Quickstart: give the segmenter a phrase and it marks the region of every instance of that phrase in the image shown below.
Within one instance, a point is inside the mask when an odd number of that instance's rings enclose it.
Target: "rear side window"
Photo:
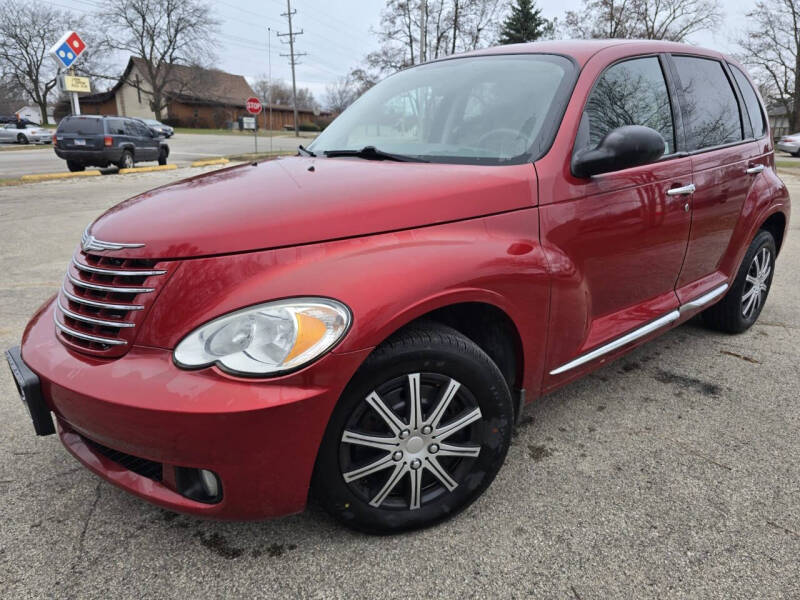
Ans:
[[[581,122],[576,148],[595,148],[606,134],[616,128],[628,125],[640,125],[649,127],[659,132],[665,140],[666,146],[665,155],[675,152],[674,129],[669,95],[658,57],[644,57],[625,61],[611,66],[599,78],[588,99]]]
[[[82,135],[103,134],[103,124],[102,119],[82,117],[69,117],[61,120],[56,133],[67,134],[78,134]]]
[[[735,94],[721,63],[715,60],[695,57],[675,56],[674,60],[678,74],[680,91],[682,92],[682,112],[684,117],[687,139],[687,150],[692,151],[732,143],[743,139],[741,118]]]
[[[756,93],[745,74],[740,69],[733,65],[729,65],[732,73],[740,89],[747,110],[754,134],[755,139],[764,136],[767,132],[767,125]]]
[[[107,126],[107,133],[115,135],[125,135],[124,124],[124,120],[116,118],[110,118],[106,120]]]

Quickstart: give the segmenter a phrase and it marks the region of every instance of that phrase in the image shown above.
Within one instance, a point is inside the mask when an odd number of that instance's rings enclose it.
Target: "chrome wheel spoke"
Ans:
[[[476,421],[481,419],[481,412],[479,408],[475,408],[475,409],[435,431],[434,438],[440,441],[445,439]]]
[[[759,282],[758,278],[747,273],[746,278],[746,282],[751,284],[756,286]]]
[[[759,287],[760,286],[754,285],[743,295],[742,299],[742,303],[744,303],[758,291]]]
[[[370,435],[346,430],[342,437],[342,442],[355,445],[372,447],[391,452],[397,448],[399,443],[396,437],[387,437]]]
[[[460,387],[460,383],[451,378],[447,387],[443,393],[436,407],[428,419],[428,424],[435,429],[438,425],[447,408]]]
[[[420,373],[408,374],[409,390],[409,403],[410,407],[409,414],[409,426],[411,429],[415,429],[421,426],[422,418],[422,413],[420,391]]]
[[[410,494],[409,509],[412,510],[419,509],[421,504],[422,481],[422,477],[424,469],[422,467],[410,470]]]
[[[479,455],[481,448],[479,445],[459,445],[442,443],[436,456],[461,457],[475,458]]]
[[[429,455],[426,460],[428,470],[433,474],[448,491],[453,491],[458,485],[446,471],[435,457]]]
[[[405,424],[397,416],[381,399],[374,391],[366,399],[367,403],[377,412],[392,431],[396,435],[405,428]]]
[[[767,263],[760,276],[761,281],[762,283],[768,278],[770,273],[771,273],[771,266]]]
[[[755,295],[751,295],[747,301],[743,310],[743,313],[745,317],[749,318],[753,306],[755,301],[756,295],[754,294]]]
[[[394,470],[390,475],[386,483],[376,496],[371,500],[369,504],[377,508],[383,503],[386,498],[394,489],[409,469],[407,465],[403,463],[397,463]]]
[[[343,474],[344,481],[348,483],[364,477],[373,474],[397,464],[392,458],[391,455],[387,455],[365,466]]]

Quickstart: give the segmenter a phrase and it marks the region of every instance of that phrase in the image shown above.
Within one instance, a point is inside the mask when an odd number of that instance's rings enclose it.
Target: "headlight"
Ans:
[[[335,300],[320,298],[298,298],[257,305],[231,313],[200,326],[183,339],[174,350],[174,358],[179,367],[198,368],[215,364],[234,373],[250,375],[274,375],[298,368],[321,356],[341,339],[349,327],[351,319],[349,308]]]

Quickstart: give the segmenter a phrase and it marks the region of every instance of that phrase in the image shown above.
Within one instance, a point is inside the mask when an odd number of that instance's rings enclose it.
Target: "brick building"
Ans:
[[[193,66],[173,65],[170,81],[165,89],[167,107],[161,111],[162,120],[174,126],[204,128],[225,128],[236,122],[240,116],[250,116],[245,109],[245,100],[255,93],[244,77],[214,69],[205,69]],[[146,62],[142,58],[132,57],[119,81],[108,91],[80,97],[81,113],[115,115],[143,118],[156,118],[150,105],[152,89],[147,80]],[[272,105],[272,129],[281,129],[294,124],[293,109],[288,105]],[[311,123],[315,118],[314,111],[307,109],[298,109],[298,120],[300,124]],[[259,128],[270,126],[267,106],[263,114],[259,116]],[[60,118],[69,112],[69,104],[62,104],[56,112],[56,118]]]

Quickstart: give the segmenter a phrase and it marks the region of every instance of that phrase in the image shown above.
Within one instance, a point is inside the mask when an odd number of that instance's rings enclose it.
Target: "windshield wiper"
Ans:
[[[404,155],[385,152],[378,149],[373,146],[366,146],[359,150],[328,150],[323,152],[326,157],[356,157],[371,160],[390,160],[400,162],[430,162],[420,158]]]
[[[298,146],[299,153],[306,156],[315,157],[316,153],[307,149],[306,149],[302,144]]]

